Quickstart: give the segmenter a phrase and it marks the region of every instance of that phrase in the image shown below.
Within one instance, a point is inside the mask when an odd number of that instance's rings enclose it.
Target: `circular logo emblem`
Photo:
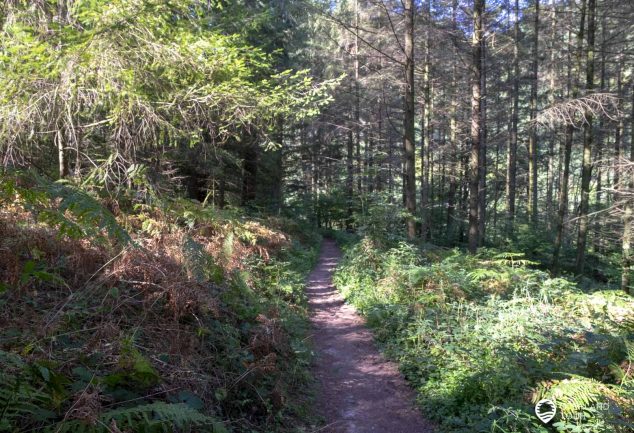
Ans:
[[[556,413],[556,406],[553,400],[547,399],[542,399],[536,404],[535,409],[535,413],[538,418],[545,424],[551,421],[554,417]]]

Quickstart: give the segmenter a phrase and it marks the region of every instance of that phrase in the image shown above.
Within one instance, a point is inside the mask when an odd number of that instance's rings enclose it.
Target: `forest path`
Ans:
[[[326,419],[326,426],[316,431],[332,433],[426,433],[434,431],[431,424],[423,418],[414,405],[414,394],[400,374],[396,365],[386,360],[375,347],[372,334],[365,326],[363,319],[357,314],[352,306],[346,304],[332,283],[332,274],[342,254],[334,241],[326,239],[323,243],[318,264],[309,276],[307,292],[312,313],[312,320],[314,334],[312,338],[316,355],[314,371],[318,383],[317,398],[317,412]]]

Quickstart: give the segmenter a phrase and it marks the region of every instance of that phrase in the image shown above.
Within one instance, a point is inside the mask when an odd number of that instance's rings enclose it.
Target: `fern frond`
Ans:
[[[189,237],[185,237],[182,246],[182,251],[185,262],[184,264],[189,277],[199,282],[204,282],[210,280],[217,281],[222,279],[222,269],[215,263],[213,258],[205,249],[203,245]]]
[[[125,229],[120,225],[112,214],[93,197],[81,188],[64,181],[52,182],[41,177],[36,177],[30,182],[38,184],[36,188],[23,187],[14,179],[9,177],[0,180],[0,202],[10,202],[18,200],[23,207],[37,216],[40,221],[58,228],[59,232],[73,238],[94,238],[100,236],[102,230],[106,231],[108,236],[124,244],[131,242],[131,238]]]
[[[94,235],[105,229],[109,236],[123,243],[128,243],[131,239],[127,232],[119,225],[114,216],[95,199],[86,192],[68,183],[59,181],[54,183],[46,182],[41,185],[48,195],[53,199],[61,199],[58,205],[54,221],[71,231],[80,235]],[[68,211],[75,217],[76,222],[69,220],[63,216]],[[47,213],[50,219],[53,215]]]
[[[229,232],[223,241],[222,250],[223,259],[228,262],[230,261],[234,251],[234,236],[233,232]]]
[[[575,376],[569,379],[542,383],[538,385],[533,394],[534,403],[543,398],[548,398],[555,401],[558,409],[561,413],[563,418],[567,418],[579,413],[584,409],[604,400],[614,394],[610,388],[604,384],[593,379],[579,376]]]
[[[498,271],[484,268],[480,268],[468,273],[468,277],[471,282],[476,283],[482,280],[487,279],[491,279],[499,277],[501,273]]]
[[[49,395],[33,387],[22,377],[9,374],[0,373],[0,431],[14,431],[15,426],[19,424],[21,420],[36,421],[42,421],[56,415],[45,408],[52,406],[52,401]]]
[[[127,430],[142,433],[170,433],[178,429],[195,428],[197,432],[220,433],[229,433],[223,424],[214,418],[203,414],[183,403],[172,404],[163,402],[155,402],[150,404],[112,410],[101,415],[94,426],[78,420],[64,421],[47,429],[46,432],[67,433],[108,433],[110,430],[108,426],[115,424],[122,432]]]
[[[183,241],[182,247],[182,251],[187,272],[190,277],[198,281],[203,281],[205,278],[205,269],[209,261],[209,257],[202,245],[194,240],[190,237],[186,236]]]
[[[526,259],[523,253],[503,252],[493,256],[493,260],[490,261],[490,263],[500,266],[523,267],[540,264],[537,262]]]

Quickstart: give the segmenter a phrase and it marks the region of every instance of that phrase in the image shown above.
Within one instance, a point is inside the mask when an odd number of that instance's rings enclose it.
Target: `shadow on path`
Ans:
[[[366,328],[362,319],[351,306],[347,305],[332,283],[332,274],[342,254],[333,240],[324,240],[319,261],[308,280],[307,293],[312,313],[311,319],[314,331],[312,339],[316,353],[314,372],[318,383],[317,410],[326,419],[326,426],[317,431],[332,433],[426,433],[434,431],[431,424],[423,418],[414,405],[414,394],[400,374],[396,365],[386,360],[375,347],[371,332]]]

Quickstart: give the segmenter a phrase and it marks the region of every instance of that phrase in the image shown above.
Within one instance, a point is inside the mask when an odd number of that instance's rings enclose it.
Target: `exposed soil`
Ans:
[[[426,433],[434,431],[430,422],[426,421],[414,406],[414,394],[400,374],[396,365],[383,357],[374,344],[372,333],[366,328],[363,320],[351,306],[347,305],[332,283],[332,274],[341,255],[340,251],[332,240],[324,240],[319,261],[309,278],[307,292],[312,312],[312,321],[314,329],[313,342],[316,354],[314,371],[318,383],[317,412],[325,418],[326,425],[317,431],[332,433],[364,433],[371,432],[394,433]]]

